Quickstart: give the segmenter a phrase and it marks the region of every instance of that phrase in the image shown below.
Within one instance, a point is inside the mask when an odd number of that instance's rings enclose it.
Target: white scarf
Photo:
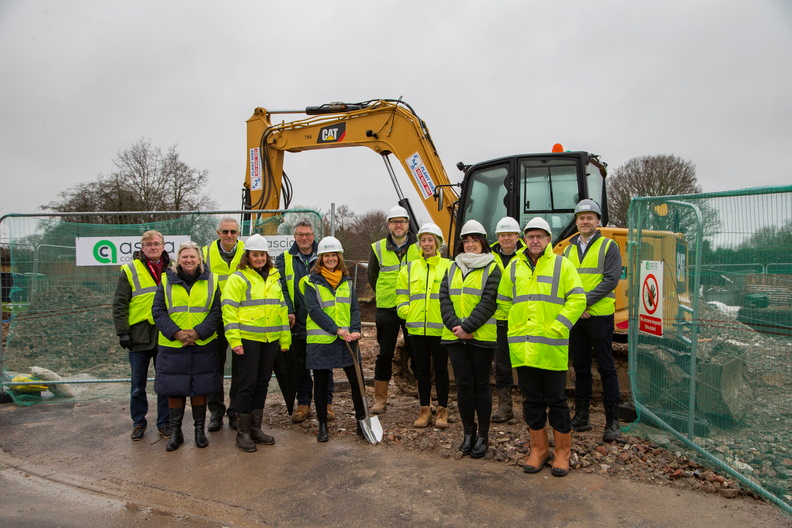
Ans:
[[[467,275],[470,270],[482,268],[490,264],[494,259],[493,253],[483,253],[479,254],[473,253],[460,253],[455,258],[456,263],[462,271],[463,275]]]

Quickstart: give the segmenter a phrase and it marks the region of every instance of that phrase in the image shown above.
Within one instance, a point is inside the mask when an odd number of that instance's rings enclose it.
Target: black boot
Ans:
[[[246,452],[253,452],[257,451],[256,445],[251,438],[250,430],[251,428],[252,414],[238,414],[238,429],[236,439],[236,444],[238,448]]]
[[[617,405],[605,406],[606,416],[606,424],[603,436],[603,441],[611,442],[617,440],[621,434],[620,422],[619,424],[618,416]]]
[[[571,421],[571,426],[574,432],[581,432],[590,431],[592,428],[589,421],[589,401],[576,401],[575,406],[575,415]]]
[[[195,437],[196,446],[199,448],[203,448],[207,447],[209,443],[205,433],[206,405],[192,405],[192,412],[194,421]]]
[[[488,448],[488,430],[483,429],[479,431],[475,444],[471,450],[470,454],[471,458],[478,459],[483,458],[487,452]]]
[[[250,433],[251,438],[255,444],[271,445],[275,444],[275,440],[273,436],[264,433],[261,429],[263,418],[263,409],[255,409],[253,412]]]
[[[223,425],[223,417],[226,411],[221,411],[217,409],[210,409],[210,417],[209,422],[207,428],[209,432],[215,432],[221,430]]]
[[[469,455],[473,448],[474,440],[476,436],[476,424],[472,424],[474,425],[464,427],[464,435],[463,440],[458,449],[462,452],[463,455]]]
[[[327,442],[329,438],[328,430],[326,421],[319,421],[319,428],[317,438],[317,442]]]
[[[180,444],[184,443],[184,440],[181,428],[185,409],[183,408],[169,408],[169,420],[171,432],[171,436],[166,446],[166,451],[173,451],[178,449]]]

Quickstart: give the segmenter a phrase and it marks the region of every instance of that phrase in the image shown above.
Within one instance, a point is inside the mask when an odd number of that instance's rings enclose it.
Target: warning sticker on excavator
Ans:
[[[250,151],[250,191],[261,191],[263,188],[259,152],[259,148],[252,148]]]
[[[640,268],[640,279],[641,283],[639,309],[639,331],[645,333],[659,337],[663,337],[663,261],[642,261]]]
[[[419,153],[417,152],[406,159],[405,162],[411,173],[424,200],[428,199],[429,197],[433,196],[435,185]]]

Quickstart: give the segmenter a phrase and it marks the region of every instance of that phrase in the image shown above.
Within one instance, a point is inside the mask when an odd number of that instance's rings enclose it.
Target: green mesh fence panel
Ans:
[[[686,196],[635,198],[629,209],[630,308],[629,365],[632,393],[639,418],[631,427],[631,432],[683,446],[704,463],[731,474],[744,485],[792,514],[792,303],[792,186]]]
[[[0,349],[0,381],[17,404],[26,405],[75,398],[81,401],[98,398],[129,398],[129,364],[127,351],[119,346],[112,322],[112,300],[122,265],[134,248],[120,244],[97,244],[87,255],[95,259],[114,258],[115,265],[77,265],[79,260],[85,263],[85,249],[78,249],[78,239],[116,241],[121,237],[130,237],[137,243],[145,230],[155,229],[164,234],[167,246],[170,238],[186,237],[202,246],[217,238],[216,229],[220,220],[229,217],[237,220],[249,218],[244,211],[213,211],[209,212],[91,213],[48,215],[8,215],[0,218],[0,259],[3,275],[3,314],[4,340]],[[290,245],[292,227],[298,220],[307,219],[315,226],[319,237],[323,234],[323,220],[316,211],[291,209],[266,219],[241,221],[243,238],[254,232],[261,232],[280,245],[273,254]],[[226,361],[226,375],[230,376],[230,361]]]

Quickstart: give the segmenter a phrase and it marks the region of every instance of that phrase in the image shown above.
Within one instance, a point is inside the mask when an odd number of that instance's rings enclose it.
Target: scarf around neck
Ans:
[[[334,289],[337,288],[341,281],[343,274],[341,270],[339,269],[332,271],[322,265],[320,269],[321,274],[328,282]]]
[[[471,253],[460,253],[455,258],[456,263],[462,271],[463,275],[467,275],[470,270],[482,268],[490,264],[494,259],[492,253],[483,253],[479,254]]]

